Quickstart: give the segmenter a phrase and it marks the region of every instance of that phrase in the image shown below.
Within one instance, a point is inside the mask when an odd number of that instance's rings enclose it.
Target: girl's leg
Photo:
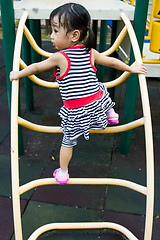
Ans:
[[[56,180],[58,184],[65,184],[69,181],[68,166],[72,156],[73,150],[73,146],[74,146],[77,144],[77,140],[66,140],[65,136],[64,136],[60,150],[60,154],[59,158],[60,164],[60,168],[56,169],[53,173],[53,176]]]
[[[71,159],[73,151],[73,147],[66,147],[62,145],[60,149],[60,157],[59,162],[60,160],[60,167],[64,172],[68,167],[68,165]]]

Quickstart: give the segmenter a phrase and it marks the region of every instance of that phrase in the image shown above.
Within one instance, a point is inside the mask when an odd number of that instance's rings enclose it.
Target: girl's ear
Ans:
[[[79,40],[80,36],[80,31],[78,30],[74,30],[72,33],[72,40],[73,42],[77,42]]]

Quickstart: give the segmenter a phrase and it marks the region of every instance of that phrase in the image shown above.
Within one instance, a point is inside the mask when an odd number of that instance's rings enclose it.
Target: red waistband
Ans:
[[[96,100],[99,100],[103,95],[103,94],[102,90],[99,90],[98,92],[89,96],[83,98],[71,100],[65,101],[63,101],[64,105],[65,108],[72,109],[81,107],[93,102]]]

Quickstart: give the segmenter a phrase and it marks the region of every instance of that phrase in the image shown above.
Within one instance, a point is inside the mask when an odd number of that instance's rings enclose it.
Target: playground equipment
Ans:
[[[153,21],[152,25],[152,29],[150,43],[150,51],[157,53],[160,53],[160,22],[159,20],[157,21]],[[155,1],[155,5],[153,9],[153,16],[156,18],[160,19],[160,3],[159,1]]]
[[[147,182],[145,186],[124,179],[102,178],[70,178],[68,184],[107,185],[114,185],[126,187],[145,195],[146,197],[146,215],[144,240],[151,240],[152,233],[153,215],[154,193],[154,172],[153,149],[152,129],[148,93],[145,76],[140,74],[139,77],[139,82],[143,111],[143,115],[141,118],[127,124],[114,127],[108,127],[104,130],[90,130],[91,133],[114,133],[126,131],[140,126],[144,126],[145,135],[146,155]],[[19,80],[17,80],[12,82],[12,94],[11,117],[11,156],[12,178],[13,211],[14,215],[15,239],[19,240],[23,239],[21,219],[20,202],[20,195],[29,190],[35,187],[43,185],[52,185],[56,184],[55,178],[38,179],[27,183],[19,187],[19,168],[18,145],[18,126],[20,125],[35,131],[54,133],[62,132],[59,126],[55,127],[43,126],[30,122],[18,116],[19,84]],[[32,233],[28,240],[33,240],[38,238],[43,233],[50,230],[59,229],[87,229],[108,228],[118,230],[131,240],[138,240],[137,237],[126,228],[118,224],[107,222],[84,222],[80,223],[53,223],[45,225],[39,228]],[[19,23],[16,40],[14,53],[13,70],[19,71],[19,64],[23,68],[27,65],[20,59],[21,51],[21,47],[23,32],[34,49],[40,54],[48,58],[51,54],[39,48],[25,25],[26,20],[29,14],[25,11]],[[112,47],[101,54],[110,55],[117,48],[124,38],[128,31],[135,58],[137,62],[142,62],[138,43],[133,28],[125,13],[121,12],[120,17],[123,21],[125,25],[119,35]],[[33,75],[29,79],[44,87],[56,88],[58,87],[57,83],[49,82],[43,80]],[[130,74],[130,73],[125,72],[118,78],[108,83],[105,83],[108,88],[113,87],[123,82]]]
[[[160,17],[160,1],[158,0],[150,0],[149,2],[149,6],[148,15],[145,34],[144,40],[143,51],[143,61],[147,70],[147,77],[160,77],[160,49],[159,43],[160,41],[160,21],[158,20]],[[129,57],[129,51],[128,51],[124,53],[126,54],[121,53],[120,56],[125,61],[127,61]],[[130,1],[131,5],[134,6],[134,1]],[[129,3],[129,1],[123,0],[125,3]],[[140,20],[139,18],[139,22],[141,22]],[[143,9],[143,7],[140,8]],[[157,19],[157,21],[154,20]]]
[[[143,51],[143,62],[144,62],[148,72],[147,75],[147,76],[152,77],[160,77],[160,44],[159,46],[160,38],[160,20],[159,22],[160,14],[160,2],[157,0],[153,0],[152,5],[151,14],[149,24],[148,32],[148,36],[145,36],[145,41]]]

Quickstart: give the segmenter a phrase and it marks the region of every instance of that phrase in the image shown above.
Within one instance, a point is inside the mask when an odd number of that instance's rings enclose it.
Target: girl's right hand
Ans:
[[[19,75],[19,71],[11,71],[10,74],[10,81],[17,80],[20,78]]]
[[[130,66],[131,68],[131,73],[132,73],[145,74],[143,75],[147,74],[147,70],[144,65],[143,63],[139,63],[135,62]]]

